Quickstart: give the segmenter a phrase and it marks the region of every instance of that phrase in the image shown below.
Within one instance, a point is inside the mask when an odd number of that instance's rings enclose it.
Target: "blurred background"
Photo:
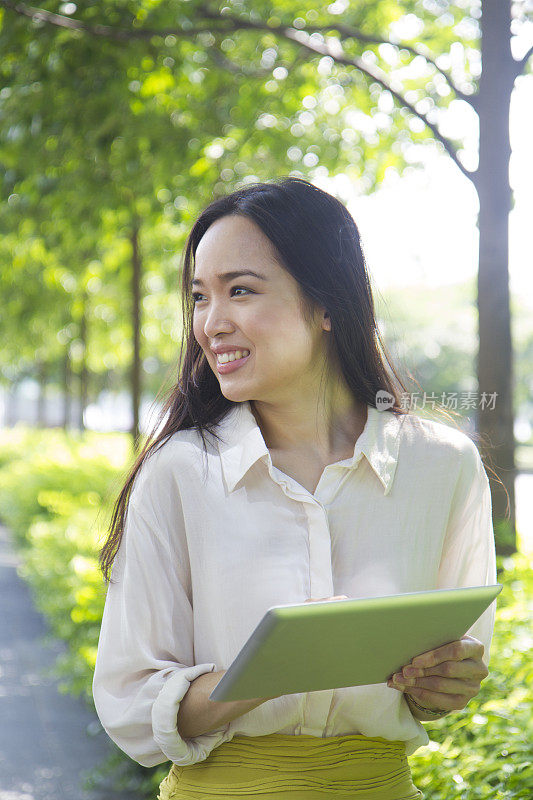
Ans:
[[[91,682],[105,592],[97,561],[112,507],[131,461],[156,420],[159,391],[176,380],[181,327],[180,269],[185,240],[198,214],[212,199],[249,183],[289,175],[305,178],[344,201],[358,225],[371,278],[380,329],[395,365],[411,380],[415,413],[431,416],[436,407],[453,410],[461,428],[475,439],[490,473],[500,593],[489,679],[464,711],[427,725],[431,742],[410,759],[415,783],[433,798],[530,797],[533,792],[528,706],[531,698],[531,563],[533,556],[533,152],[533,0],[371,0],[320,2],[175,1],[47,2],[37,7],[0,0],[0,164],[2,171],[0,218],[0,517],[2,521],[4,617],[13,621],[2,642],[0,688],[9,723],[0,737],[0,798],[56,797],[74,762],[89,782],[68,784],[70,798],[152,797],[170,765],[145,770],[108,743],[92,707]],[[67,703],[53,723],[43,710],[63,692]],[[27,746],[40,727],[47,733],[33,745],[35,770],[28,772]],[[21,740],[13,739],[12,728],[26,719]],[[53,754],[48,753],[50,737],[58,737]],[[77,737],[81,752],[67,751]],[[26,657],[39,652],[28,671]]]

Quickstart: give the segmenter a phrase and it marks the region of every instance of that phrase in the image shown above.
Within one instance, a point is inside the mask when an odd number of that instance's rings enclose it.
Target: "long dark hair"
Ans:
[[[285,177],[266,183],[250,184],[210,203],[196,220],[186,242],[182,272],[182,301],[183,331],[178,364],[178,379],[163,396],[164,403],[157,420],[133,466],[114,505],[108,536],[98,560],[106,582],[111,581],[111,567],[121,542],[129,498],[137,473],[148,455],[163,445],[172,434],[183,429],[195,428],[199,432],[206,450],[206,432],[217,438],[216,426],[235,403],[222,394],[219,383],[193,333],[192,282],[196,249],[204,234],[215,221],[226,215],[243,215],[258,225],[274,246],[281,264],[299,284],[302,314],[307,323],[312,320],[318,306],[325,307],[331,319],[331,331],[327,338],[329,353],[326,363],[329,372],[333,363],[340,370],[355,400],[376,407],[376,395],[379,390],[387,391],[394,400],[390,410],[399,415],[409,413],[410,409],[402,400],[400,391],[407,393],[404,383],[396,371],[384,345],[376,322],[372,290],[357,226],[345,206],[337,199],[304,179]]]

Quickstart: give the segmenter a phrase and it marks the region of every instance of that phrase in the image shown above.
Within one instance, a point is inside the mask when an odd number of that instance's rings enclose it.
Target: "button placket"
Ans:
[[[310,592],[312,597],[327,597],[333,595],[333,583],[331,549],[331,539],[326,510],[322,504],[317,501],[306,509],[308,520],[310,562],[309,566],[310,580]]]
[[[317,497],[308,492],[295,481],[276,477],[269,462],[269,472],[272,478],[288,497],[302,503],[303,509],[307,517],[309,549],[309,577],[310,597],[327,597],[334,595],[331,550],[331,538],[326,508]],[[298,732],[305,735],[321,735],[325,729],[331,706],[334,690],[321,690],[321,691],[305,693],[302,708],[302,718]],[[317,486],[316,492],[321,491],[325,475],[325,470]]]
[[[316,501],[306,507],[308,520],[310,563],[310,597],[328,597],[334,595],[331,553],[331,538],[326,510],[320,501]],[[321,690],[319,691],[306,693],[303,711],[303,719],[301,725],[301,733],[308,735],[321,735],[325,727],[329,713],[334,690]]]

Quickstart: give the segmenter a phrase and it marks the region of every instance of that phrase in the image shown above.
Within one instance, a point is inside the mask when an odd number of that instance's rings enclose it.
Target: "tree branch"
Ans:
[[[533,55],[533,44],[523,57],[519,60],[515,60],[514,75],[515,78],[522,74],[531,55]]]
[[[265,30],[297,43],[301,47],[321,55],[329,56],[337,63],[355,67],[390,92],[400,105],[407,108],[429,128],[463,174],[474,182],[477,173],[466,169],[459,159],[451,140],[441,134],[436,126],[430,122],[425,114],[416,110],[386,78],[380,69],[380,73],[356,58],[350,58],[344,55],[340,42],[330,43],[322,45],[310,41],[310,37],[307,31],[284,26],[271,26],[264,23],[241,19],[227,14],[221,15],[204,7],[198,9],[208,19],[218,22],[229,22],[231,27],[213,29],[212,26],[201,28],[151,30],[145,29],[124,29],[102,25],[90,25],[75,19],[8,0],[0,0],[0,5],[22,15],[51,24],[73,30],[79,30],[94,36],[103,36],[121,41],[126,41],[138,38],[149,39],[155,36],[164,37],[171,35],[189,37],[199,33],[212,32],[229,32],[239,29]],[[472,104],[472,97],[464,94],[463,99]],[[406,46],[413,52],[426,58],[424,54]],[[452,89],[459,94],[459,90],[451,84]],[[336,30],[338,26],[328,26]],[[434,65],[442,74],[447,75]]]
[[[78,30],[93,36],[104,37],[120,41],[127,41],[135,39],[150,39],[155,36],[164,37],[171,35],[176,36],[192,36],[198,33],[211,32],[212,27],[181,29],[183,30],[170,29],[152,30],[144,28],[140,29],[128,29],[98,24],[90,25],[74,18],[62,15],[8,0],[0,0],[0,5],[20,15],[28,17],[35,21],[40,21],[72,30]]]
[[[221,68],[234,74],[243,74],[249,77],[263,78],[272,73],[270,68],[266,68],[262,70],[257,70],[237,64],[232,61],[222,54],[218,48],[214,47],[208,47],[208,54],[216,65]]]
[[[477,111],[477,94],[468,95],[459,88],[448,73],[437,65],[434,59],[421,50],[400,41],[396,42],[365,33],[357,29],[340,24],[332,24],[323,26],[306,25],[304,32],[316,33],[322,33],[330,31],[337,31],[344,39],[351,38],[364,42],[379,44],[388,44],[408,51],[415,56],[420,56],[433,66],[445,79],[452,90],[459,98],[470,104]],[[271,32],[281,32],[287,29],[283,26],[272,26],[265,23],[255,22],[227,13],[222,16],[201,5],[199,9],[206,19],[217,20],[228,20],[233,23],[234,29],[241,28],[264,30]]]
[[[169,35],[195,35],[202,32],[211,32],[211,27],[193,27],[180,31],[173,29],[150,30],[145,28],[137,30],[124,29],[103,25],[89,25],[73,18],[7,0],[0,0],[1,5],[22,15],[58,26],[76,30],[81,30],[94,36],[104,36],[122,41],[134,38],[146,39],[155,36],[165,37]],[[439,67],[434,59],[424,52],[406,43],[380,38],[341,24],[333,24],[324,26],[306,26],[306,31],[317,32],[337,31],[345,38],[353,38],[363,42],[392,45],[408,51],[415,56],[421,56],[441,74],[457,97],[470,104],[477,112],[477,93],[468,96],[455,84],[449,73]],[[218,32],[231,32],[238,29],[251,29],[278,32],[286,29],[282,26],[275,26],[243,19],[230,14],[221,15],[203,6],[199,6],[199,10],[205,18],[217,22],[232,23],[224,28],[218,28]]]
[[[401,49],[405,49],[414,55],[424,58],[426,62],[432,65],[438,73],[444,77],[449,86],[458,98],[468,103],[477,111],[477,92],[470,95],[463,92],[456,84],[448,72],[440,67],[433,58],[421,50],[408,44],[400,42],[396,42],[389,39],[382,39],[364,34],[358,30],[352,29],[339,25],[337,26],[333,25],[323,27],[322,30],[326,31],[330,29],[336,30],[346,38],[355,38],[361,41],[366,41],[370,43],[386,44],[390,44]]]
[[[272,68],[268,67],[263,69],[255,69],[238,64],[230,60],[215,47],[210,47],[206,50],[216,65],[234,74],[243,74],[249,77],[265,78],[272,74]],[[286,68],[289,73],[297,66],[298,62],[302,60],[301,55],[303,51],[300,48],[296,53],[291,65]]]
[[[320,54],[330,56],[335,62],[355,67],[378,83],[395,97],[401,106],[408,108],[414,115],[421,119],[432,132],[437,140],[442,144],[454,162],[466,177],[473,181],[477,172],[468,170],[460,161],[451,140],[441,134],[436,126],[421,112],[417,111],[413,105],[381,75],[374,69],[364,64],[358,59],[349,58],[338,52],[331,52],[327,46],[323,46],[309,42],[303,41],[304,32],[288,28],[284,32],[284,36],[295,41],[303,47]]]

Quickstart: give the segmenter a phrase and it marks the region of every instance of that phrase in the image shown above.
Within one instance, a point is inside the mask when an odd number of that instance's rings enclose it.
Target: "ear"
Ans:
[[[326,310],[323,314],[322,326],[323,330],[331,331],[331,321],[329,313]]]

